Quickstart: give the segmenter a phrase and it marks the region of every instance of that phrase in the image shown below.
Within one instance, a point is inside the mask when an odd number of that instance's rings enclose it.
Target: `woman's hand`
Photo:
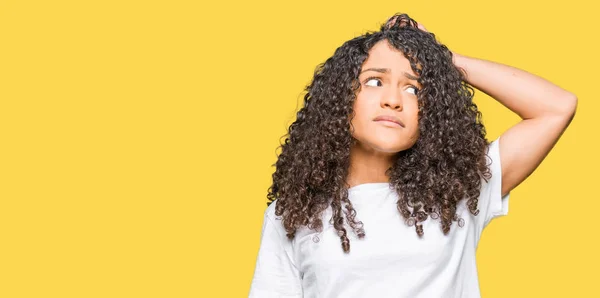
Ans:
[[[429,33],[430,32],[426,30],[426,29],[421,23],[417,22],[418,26],[419,29],[425,32]]]
[[[393,15],[386,23],[386,28],[389,28],[393,26],[396,22],[396,20],[402,15]],[[417,27],[421,30],[425,32],[429,33],[424,26],[420,23],[416,21],[415,22],[417,23]]]

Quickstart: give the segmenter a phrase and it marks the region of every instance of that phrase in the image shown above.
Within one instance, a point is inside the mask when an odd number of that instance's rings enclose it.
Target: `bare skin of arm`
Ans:
[[[478,59],[453,53],[454,64],[466,73],[466,82],[490,96],[521,117],[521,121],[508,129],[500,136],[500,155],[502,171],[502,195],[505,195],[527,178],[540,164],[554,146],[570,123],[575,114],[577,103],[577,96],[540,77],[514,67],[485,60]]]

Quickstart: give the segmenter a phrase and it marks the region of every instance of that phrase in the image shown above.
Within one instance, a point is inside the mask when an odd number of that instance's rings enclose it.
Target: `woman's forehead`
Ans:
[[[392,74],[403,75],[411,79],[417,79],[417,74],[412,69],[409,61],[400,50],[396,49],[385,40],[382,40],[373,46],[369,52],[369,55],[362,65],[361,73],[370,70],[380,70],[377,72]]]

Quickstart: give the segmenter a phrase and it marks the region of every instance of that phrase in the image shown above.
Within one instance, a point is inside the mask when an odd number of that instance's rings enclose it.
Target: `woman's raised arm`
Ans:
[[[466,80],[469,84],[487,94],[521,117],[521,121],[505,131],[501,136],[500,149],[502,173],[502,196],[509,192],[527,178],[539,165],[551,150],[570,123],[575,113],[577,105],[577,96],[540,77],[514,67],[489,61],[465,56],[453,53],[454,64],[466,73]]]

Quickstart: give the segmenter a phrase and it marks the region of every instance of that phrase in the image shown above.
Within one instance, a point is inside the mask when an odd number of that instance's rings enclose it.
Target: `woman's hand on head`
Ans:
[[[396,22],[396,20],[401,16],[399,15],[395,15],[391,17],[390,17],[386,23],[386,27],[388,28],[393,26]],[[424,25],[415,20],[416,23],[418,28],[423,31],[429,33],[429,32],[424,26]]]
[[[419,29],[425,32],[429,33],[429,31],[427,31],[427,30],[421,23],[417,22],[418,26]]]

